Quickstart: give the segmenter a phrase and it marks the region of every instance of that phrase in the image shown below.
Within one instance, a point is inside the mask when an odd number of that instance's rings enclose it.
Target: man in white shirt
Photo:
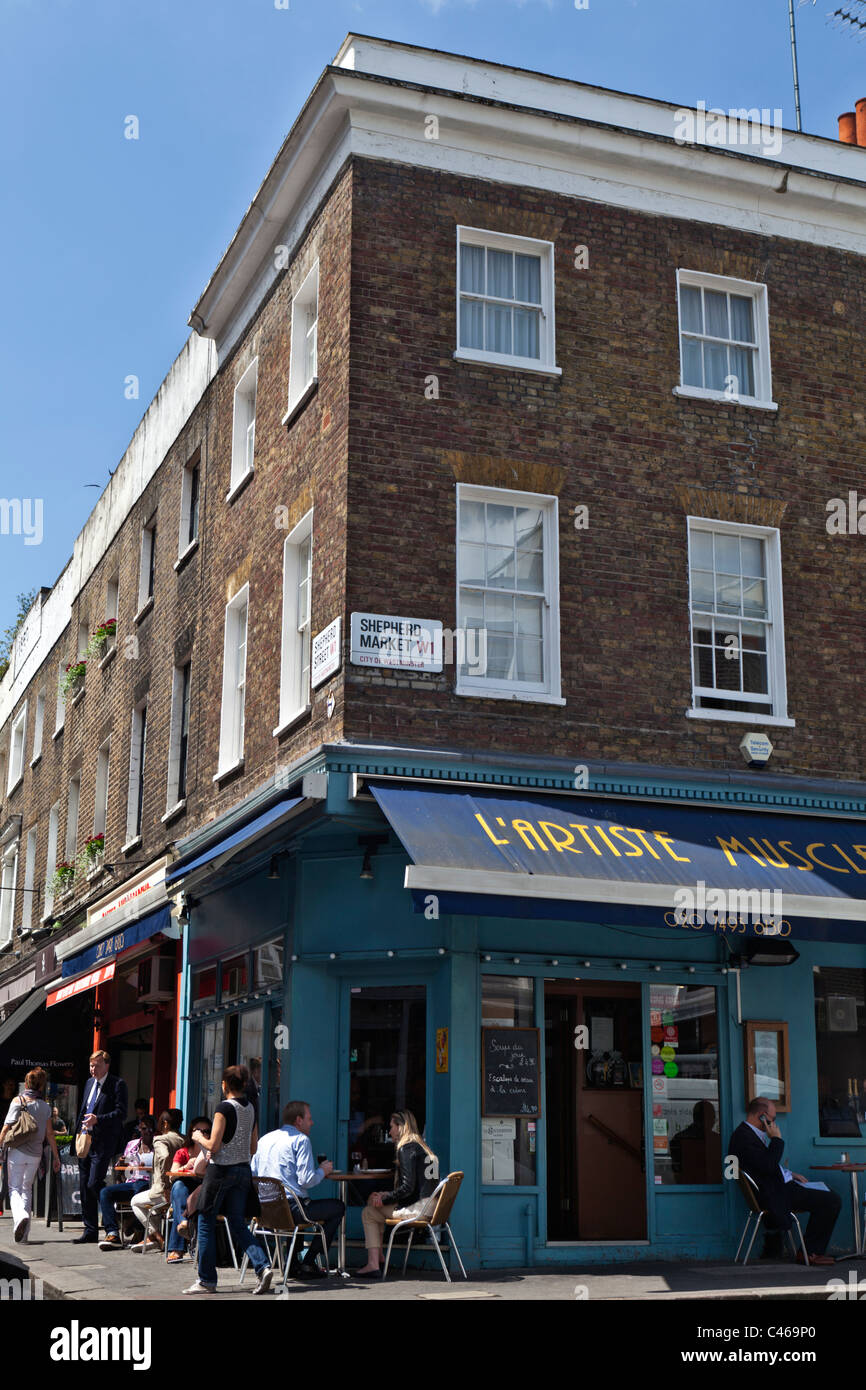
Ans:
[[[283,1110],[281,1128],[261,1136],[251,1163],[253,1173],[257,1176],[279,1178],[282,1182],[296,1218],[300,1220],[300,1212],[294,1197],[299,1196],[309,1220],[322,1223],[328,1247],[335,1238],[345,1211],[343,1202],[335,1199],[308,1200],[308,1191],[318,1185],[332,1172],[333,1164],[328,1160],[316,1163],[309,1135],[313,1122],[309,1104],[304,1101],[289,1101]],[[296,1256],[290,1268],[291,1277],[311,1278],[328,1277],[315,1266],[316,1254],[321,1253],[319,1240],[317,1236],[312,1242],[305,1258]],[[324,1262],[327,1267],[327,1249]]]

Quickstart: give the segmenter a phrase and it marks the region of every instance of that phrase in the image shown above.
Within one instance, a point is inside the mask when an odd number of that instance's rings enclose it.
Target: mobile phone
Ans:
[[[760,1116],[762,1127],[766,1130],[772,1122],[769,1118],[766,1112],[765,1112]]]

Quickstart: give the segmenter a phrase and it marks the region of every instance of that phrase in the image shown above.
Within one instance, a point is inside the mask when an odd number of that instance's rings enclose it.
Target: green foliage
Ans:
[[[37,587],[31,591],[19,593],[17,597],[17,614],[14,624],[7,628],[0,638],[0,680],[4,677],[10,664],[12,647],[16,636],[22,625],[39,591]]]

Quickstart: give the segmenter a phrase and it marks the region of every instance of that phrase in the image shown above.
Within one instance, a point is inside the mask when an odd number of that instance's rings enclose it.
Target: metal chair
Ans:
[[[382,1278],[387,1277],[392,1247],[396,1234],[404,1228],[409,1230],[409,1238],[404,1259],[403,1272],[405,1273],[415,1232],[420,1229],[429,1231],[446,1279],[450,1283],[451,1277],[442,1255],[437,1227],[444,1227],[447,1232],[450,1246],[456,1255],[463,1277],[469,1280],[449,1223],[450,1214],[464,1176],[463,1171],[450,1174],[440,1182],[429,1199],[431,1203],[436,1202],[431,1215],[400,1218],[393,1216],[386,1219],[386,1225],[392,1227]]]
[[[327,1246],[324,1228],[321,1223],[310,1220],[305,1212],[302,1200],[296,1192],[292,1191],[292,1199],[296,1204],[302,1220],[296,1218],[281,1179],[265,1176],[253,1175],[252,1179],[260,1205],[260,1217],[253,1217],[249,1226],[253,1235],[260,1235],[264,1238],[266,1250],[270,1253],[266,1238],[274,1236],[275,1250],[271,1260],[271,1269],[276,1265],[282,1275],[282,1287],[286,1287],[298,1237],[318,1236],[327,1261]],[[280,1238],[291,1241],[283,1269],[280,1249]],[[248,1262],[248,1256],[245,1251],[238,1282],[242,1284]]]
[[[746,1223],[733,1261],[736,1265],[753,1218],[756,1218],[749,1243],[743,1261],[743,1267],[747,1264],[759,1228],[764,1217],[767,1213],[765,1208],[761,1207],[758,1197],[758,1185],[748,1173],[741,1169],[739,1175],[739,1186],[749,1208]],[[791,1211],[793,1227],[788,1229],[785,1233],[790,1241],[793,1252],[796,1256],[797,1248],[792,1229],[796,1229],[805,1263],[808,1267],[810,1263],[805,1245],[801,1226],[797,1214]]]

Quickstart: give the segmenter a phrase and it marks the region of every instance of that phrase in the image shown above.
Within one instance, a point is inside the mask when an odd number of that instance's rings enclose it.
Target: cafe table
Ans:
[[[361,1169],[353,1171],[343,1171],[333,1170],[327,1175],[329,1180],[339,1182],[340,1199],[344,1205],[344,1211],[340,1226],[338,1241],[338,1268],[336,1272],[345,1278],[351,1277],[346,1267],[346,1231],[348,1183],[389,1180],[393,1177],[393,1168],[387,1169]]]
[[[843,1260],[861,1258],[864,1253],[864,1247],[860,1221],[859,1206],[858,1173],[866,1172],[866,1163],[839,1162],[834,1164],[826,1165],[812,1165],[812,1171],[829,1171],[846,1172],[850,1174],[853,1223],[855,1239],[855,1250],[853,1254],[837,1257],[837,1260]]]

